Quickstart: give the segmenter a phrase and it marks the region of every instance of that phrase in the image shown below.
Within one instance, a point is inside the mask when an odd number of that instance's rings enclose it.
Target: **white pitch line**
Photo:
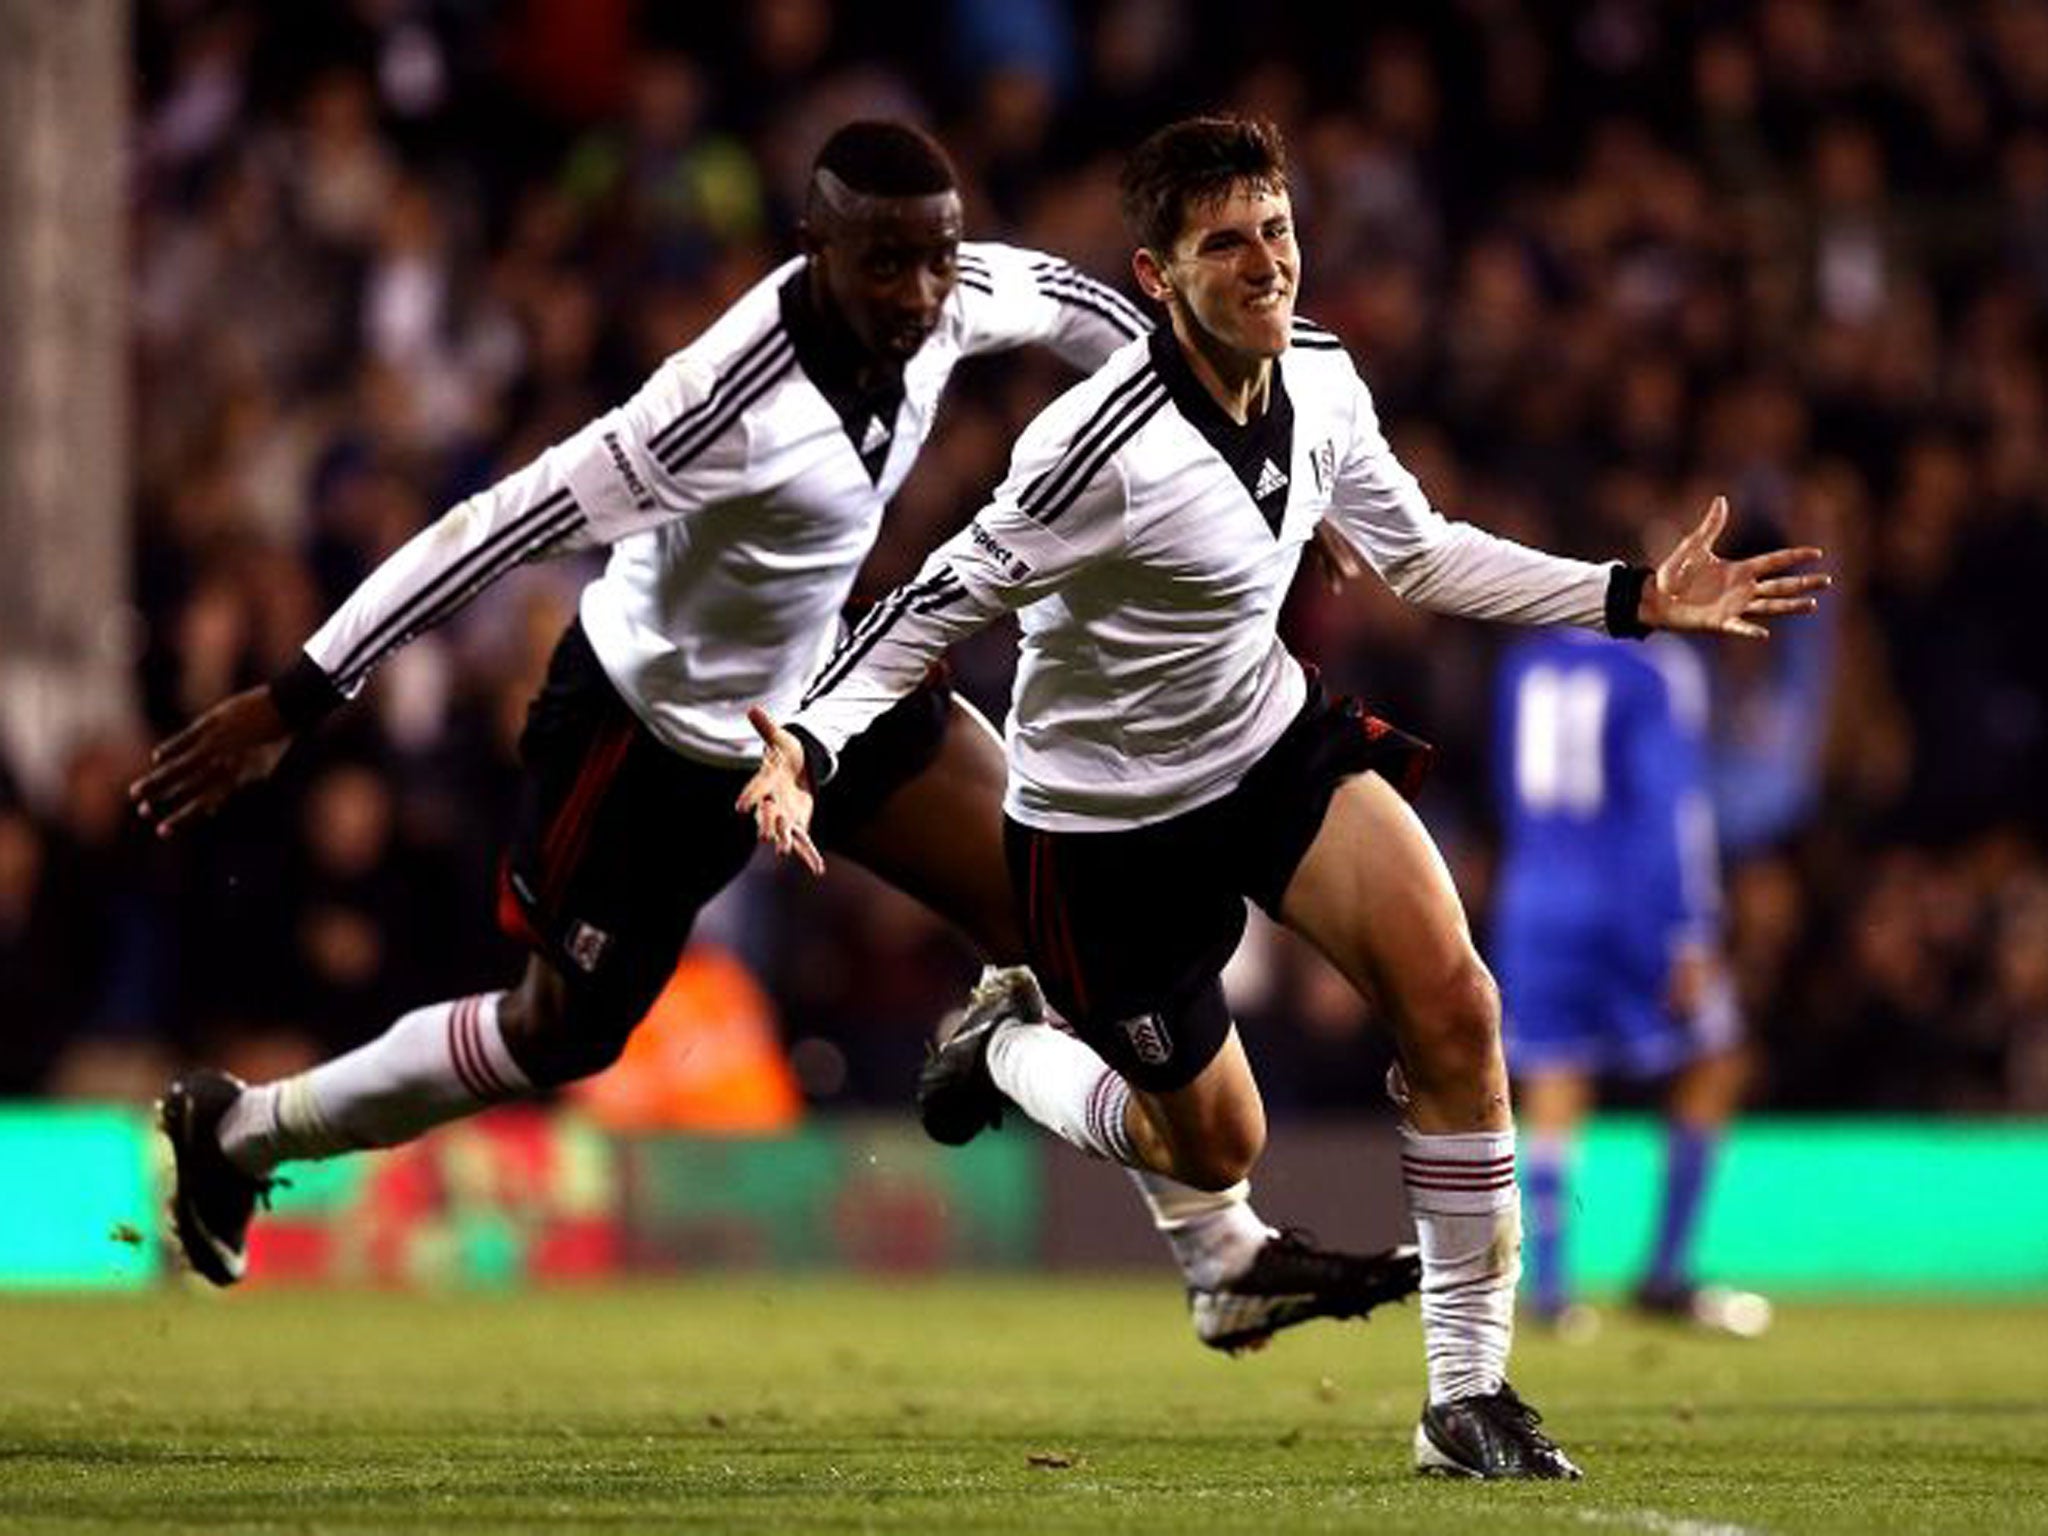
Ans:
[[[1649,1532],[1656,1536],[1766,1536],[1763,1532],[1754,1528],[1729,1523],[1670,1516],[1651,1510],[1632,1511],[1581,1511],[1577,1517],[1586,1524],[1618,1526]]]

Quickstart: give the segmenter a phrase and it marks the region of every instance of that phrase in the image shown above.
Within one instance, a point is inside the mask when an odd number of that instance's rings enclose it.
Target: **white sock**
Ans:
[[[1520,1209],[1514,1174],[1515,1134],[1512,1130],[1463,1134],[1427,1134],[1402,1126],[1404,1186],[1417,1228],[1423,1268],[1421,1308],[1432,1404],[1495,1392],[1503,1384],[1511,1341],[1515,1287],[1520,1273]]]
[[[990,1038],[987,1059],[990,1074],[999,1089],[1032,1119],[1082,1151],[1132,1167],[1137,1165],[1124,1118],[1130,1097],[1128,1085],[1087,1046],[1058,1028],[1013,1020],[997,1026]]]
[[[353,1051],[294,1076],[247,1089],[222,1118],[218,1134],[225,1154],[241,1170],[259,1178],[283,1161],[329,1157],[341,1152],[399,1144],[441,1124],[529,1091],[532,1086],[512,1058],[498,1026],[499,992],[428,1005],[400,1017],[383,1035]]]
[[[1249,1183],[1242,1180],[1224,1191],[1205,1192],[1149,1170],[1134,1167],[1129,1171],[1145,1200],[1156,1227],[1164,1237],[1188,1284],[1199,1289],[1215,1289],[1243,1273],[1265,1243],[1278,1234],[1260,1219],[1249,1203]]]

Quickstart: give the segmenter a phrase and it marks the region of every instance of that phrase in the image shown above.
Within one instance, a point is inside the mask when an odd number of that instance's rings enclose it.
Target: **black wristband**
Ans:
[[[295,735],[315,725],[346,702],[346,695],[339,690],[325,671],[308,655],[301,653],[293,665],[272,679],[268,685],[272,700],[282,718]]]
[[[1604,606],[1606,630],[1613,637],[1642,639],[1652,632],[1640,619],[1640,603],[1643,590],[1655,573],[1650,567],[1617,563],[1612,568]]]
[[[813,792],[830,781],[838,769],[836,757],[807,729],[801,725],[792,724],[785,727],[799,742],[804,750],[807,785]]]

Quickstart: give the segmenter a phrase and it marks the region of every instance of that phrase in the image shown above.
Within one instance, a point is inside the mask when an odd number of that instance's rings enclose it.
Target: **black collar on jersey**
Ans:
[[[780,313],[802,370],[833,408],[872,481],[878,484],[891,447],[904,394],[901,369],[870,356],[840,318],[821,313],[810,292],[810,275],[807,265],[795,271],[779,290]]]
[[[1266,411],[1241,425],[1233,420],[1195,374],[1170,326],[1161,326],[1147,341],[1153,362],[1178,410],[1204,437],[1235,473],[1273,533],[1279,534],[1288,499],[1294,415],[1278,359],[1273,363]]]

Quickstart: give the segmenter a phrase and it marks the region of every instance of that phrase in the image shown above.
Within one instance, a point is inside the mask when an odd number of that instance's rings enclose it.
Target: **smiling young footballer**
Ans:
[[[1405,798],[1428,756],[1425,746],[1320,688],[1276,637],[1280,607],[1317,521],[1328,516],[1399,595],[1441,612],[1641,634],[1658,626],[1761,635],[1757,619],[1808,610],[1825,576],[1795,572],[1819,552],[1789,549],[1731,565],[1711,553],[1726,510],[1720,500],[1656,570],[1559,559],[1441,517],[1387,448],[1368,392],[1340,341],[1293,312],[1300,268],[1278,132],[1260,121],[1209,117],[1172,124],[1134,151],[1121,181],[1138,282],[1171,324],[1127,346],[1028,427],[990,504],[845,639],[784,725],[756,709],[763,764],[740,801],[764,841],[818,866],[808,832],[813,783],[829,787],[865,730],[951,642],[1016,609],[1024,638],[1007,731],[1009,859],[1038,977],[1081,1038],[994,1022],[949,1034],[919,1085],[928,1130],[954,1141],[993,1121],[1006,1102],[1094,1153],[1211,1189],[1244,1178],[1264,1146],[1264,1108],[1218,980],[1243,931],[1247,897],[1306,937],[1387,1014],[1399,1047],[1406,1195],[1420,1235],[1429,1392],[1413,1441],[1420,1469],[1479,1478],[1578,1476],[1505,1379],[1520,1248],[1513,1132],[1495,992],[1442,859]]]
[[[789,709],[834,643],[841,611],[891,498],[926,440],[945,382],[963,357],[1037,342],[1086,368],[1149,327],[1135,306],[1055,257],[964,240],[954,168],[934,140],[905,124],[863,121],[834,133],[813,166],[802,255],[760,282],[624,404],[438,520],[386,560],[308,642],[296,666],[269,685],[228,698],[160,748],[133,792],[142,813],[169,834],[273,768],[288,742],[354,693],[378,663],[524,559],[603,544],[612,552],[559,645],[522,737],[520,813],[501,878],[499,920],[532,954],[517,986],[414,1009],[359,1049],[283,1081],[250,1087],[214,1069],[184,1075],[166,1092],[161,1117],[176,1154],[175,1227],[194,1268],[218,1285],[241,1278],[248,1225],[278,1163],[398,1143],[494,1103],[608,1067],[669,977],[700,907],[742,870],[755,841],[729,811],[755,756],[742,708],[756,700]],[[841,783],[820,808],[819,836],[957,923],[991,961],[1012,967],[1026,949],[1004,870],[1000,808],[1004,763],[992,731],[939,683],[927,681],[850,754]],[[1140,1188],[1181,1264],[1202,1342],[1236,1350],[1313,1316],[1356,1316],[1415,1287],[1413,1254],[1332,1255],[1266,1228],[1238,1189],[1220,1194],[1141,1177]],[[973,1021],[1038,1016],[1037,988],[1020,968],[989,974],[966,1013]]]

